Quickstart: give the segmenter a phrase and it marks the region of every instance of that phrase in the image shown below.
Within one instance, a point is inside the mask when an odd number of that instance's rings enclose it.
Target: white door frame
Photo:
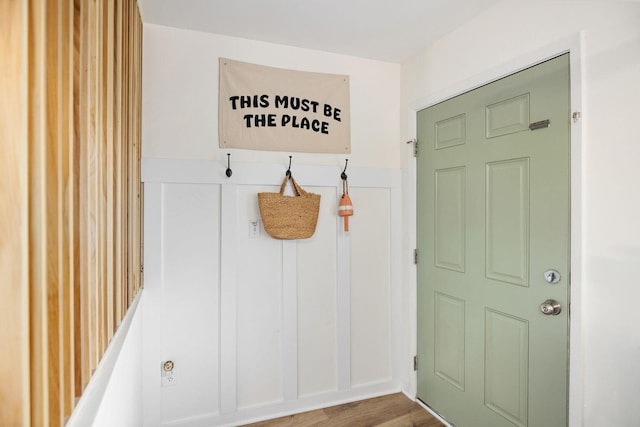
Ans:
[[[570,177],[571,216],[570,257],[571,280],[570,284],[569,375],[569,411],[568,418],[570,427],[577,427],[583,425],[583,353],[582,308],[583,304],[582,285],[582,138],[582,119],[572,120],[571,130]],[[472,77],[444,90],[433,93],[409,105],[408,112],[408,135],[414,139],[417,131],[417,112],[443,101],[517,72],[564,53],[570,53],[570,112],[582,112],[582,32],[571,37],[563,39],[502,63],[487,71]],[[416,218],[416,161],[409,161],[407,189],[410,195],[407,216],[410,249],[417,247],[416,236],[417,229]],[[417,354],[417,269],[412,264],[408,278],[412,285],[409,296],[410,306],[410,354]],[[417,374],[413,371],[406,393],[415,398],[417,387]]]

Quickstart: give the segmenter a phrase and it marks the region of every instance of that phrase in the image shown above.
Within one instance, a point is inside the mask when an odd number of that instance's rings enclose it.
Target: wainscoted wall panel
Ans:
[[[247,216],[241,209],[238,213],[238,254],[240,258],[237,271],[237,376],[238,408],[244,408],[283,400],[283,250],[281,241],[270,238],[263,230],[257,238],[249,239],[249,220],[253,221],[259,218],[256,193],[266,191],[276,191],[275,187],[244,185],[237,188],[239,206],[249,207]]]
[[[159,322],[163,336],[162,353],[156,364],[159,373],[160,361],[171,360],[175,363],[175,386],[162,387],[162,415],[164,420],[177,420],[199,413],[202,407],[207,407],[212,412],[219,412],[219,356],[220,322],[217,308],[220,303],[219,294],[220,186],[200,184],[163,184],[162,189],[161,219],[162,257],[161,271],[162,279],[162,304]],[[189,399],[182,399],[180,384],[190,387]]]
[[[234,163],[232,178],[225,177],[226,164],[210,161],[144,159],[145,205],[145,295],[154,302],[145,309],[143,348],[145,425],[203,426],[232,425],[401,390],[390,330],[401,314],[391,295],[392,284],[401,282],[391,261],[399,246],[390,233],[393,222],[400,218],[392,201],[401,199],[399,170],[350,169],[350,193],[356,207],[349,234],[344,232],[336,208],[341,192],[340,167],[297,165],[294,172],[297,181],[307,190],[322,195],[316,234],[311,239],[283,241],[270,238],[260,224],[256,233],[251,224],[260,218],[256,193],[263,191],[277,191],[285,170],[285,165]],[[160,365],[165,359],[175,361],[174,383],[162,385]]]
[[[337,390],[338,362],[337,331],[338,324],[337,301],[337,239],[335,213],[337,209],[337,189],[333,187],[314,187],[309,190],[321,195],[321,204],[316,232],[312,239],[297,241],[297,285],[298,394],[301,398]]]
[[[360,215],[350,223],[352,236],[351,253],[351,385],[353,386],[389,381],[391,376],[390,365],[390,320],[391,301],[390,262],[390,247],[388,243],[390,239],[390,197],[389,190],[385,188],[352,188],[350,195]]]

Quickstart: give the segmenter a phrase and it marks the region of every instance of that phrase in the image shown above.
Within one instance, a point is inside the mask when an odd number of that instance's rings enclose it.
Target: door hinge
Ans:
[[[577,111],[572,113],[572,117],[573,123],[577,123],[581,118],[581,112]]]
[[[416,371],[418,370],[418,357],[416,354],[413,358],[413,370]]]
[[[408,144],[414,144],[414,148],[413,157],[417,157],[418,155],[418,142],[417,138],[414,138],[406,142]]]
[[[414,249],[414,264],[417,265],[418,263],[418,258],[419,252],[418,254],[418,249],[416,249],[418,248]]]

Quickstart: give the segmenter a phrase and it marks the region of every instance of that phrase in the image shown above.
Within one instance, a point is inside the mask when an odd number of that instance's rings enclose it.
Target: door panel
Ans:
[[[519,426],[527,425],[528,395],[528,321],[489,309],[485,309],[485,403],[487,407]]]
[[[492,138],[517,132],[527,131],[529,126],[529,94],[527,93],[516,97],[498,102],[486,107],[486,138]]]
[[[486,168],[486,222],[485,226],[486,238],[486,278],[493,279],[520,286],[528,286],[529,230],[529,158],[489,163]]]
[[[435,343],[434,366],[436,375],[463,391],[464,391],[465,369],[465,302],[460,299],[440,293],[435,293]]]
[[[465,194],[466,180],[465,167],[440,170],[435,171],[435,183],[436,187],[435,206],[435,262],[437,267],[445,268],[464,273],[465,263],[465,230],[466,226],[465,219]]]
[[[567,395],[569,266],[569,57],[564,55],[418,112],[418,139],[421,145],[417,166],[418,214],[417,239],[422,261],[418,264],[418,397],[459,427],[534,426],[565,426],[567,422]],[[561,303],[562,311],[557,315],[544,315],[538,307],[549,298]],[[544,280],[544,271],[551,268],[558,270],[563,278],[556,285]],[[530,123],[549,120],[551,126],[529,131]]]
[[[435,149],[441,149],[464,144],[466,140],[466,120],[465,113],[457,116],[440,121],[435,124]]]

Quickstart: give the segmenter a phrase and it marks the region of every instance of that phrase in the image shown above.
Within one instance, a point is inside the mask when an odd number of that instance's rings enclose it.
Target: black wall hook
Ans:
[[[232,171],[230,167],[230,153],[227,154],[228,158],[228,166],[225,173],[227,177],[231,177],[232,175]]]
[[[286,172],[286,176],[291,176],[291,167],[292,157],[290,154],[289,159],[289,166]]]
[[[347,170],[348,159],[345,159],[345,167],[340,176],[342,180],[346,180],[347,179],[346,168]]]

